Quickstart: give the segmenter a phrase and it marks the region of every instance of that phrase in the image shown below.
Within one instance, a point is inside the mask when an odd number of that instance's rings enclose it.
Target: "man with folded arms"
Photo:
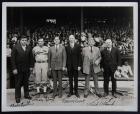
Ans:
[[[33,53],[35,60],[35,68],[34,66],[35,70],[35,78],[36,76],[35,80],[36,82],[37,96],[35,97],[39,97],[40,95],[40,89],[42,84],[43,88],[44,96],[46,99],[47,95],[47,86],[48,78],[47,74],[48,68],[48,52],[49,48],[46,46],[44,46],[44,40],[43,38],[39,38],[38,41],[38,45],[33,48]]]

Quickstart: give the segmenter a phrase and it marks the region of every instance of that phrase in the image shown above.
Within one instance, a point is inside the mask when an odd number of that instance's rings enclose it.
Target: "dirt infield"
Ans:
[[[117,83],[118,86],[117,91],[121,93],[123,95],[117,94],[117,98],[115,98],[111,95],[111,91],[110,93],[107,97],[103,97],[99,98],[99,97],[95,95],[94,89],[94,87],[92,92],[90,92],[89,96],[86,98],[84,98],[84,93],[83,89],[79,89],[80,98],[78,98],[74,95],[68,98],[67,95],[69,90],[68,89],[63,90],[63,94],[62,98],[58,98],[58,96],[55,97],[55,99],[52,99],[52,92],[48,94],[47,95],[46,99],[43,94],[42,95],[41,93],[39,98],[36,98],[35,91],[31,91],[30,94],[32,96],[32,100],[23,99],[23,95],[22,93],[21,103],[17,104],[15,101],[14,96],[14,89],[8,89],[7,92],[7,106],[13,107],[24,106],[30,106],[28,105],[35,106],[102,106],[106,105],[121,106],[128,106],[132,104],[134,100],[133,81],[122,81]],[[102,87],[103,83],[101,82],[99,82],[99,85],[101,94],[103,94],[103,89]],[[23,89],[22,92],[23,94]]]

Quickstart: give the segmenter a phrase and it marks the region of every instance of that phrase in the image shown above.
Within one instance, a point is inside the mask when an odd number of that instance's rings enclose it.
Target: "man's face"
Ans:
[[[112,41],[110,40],[106,40],[106,46],[109,48],[113,47],[112,46]]]
[[[69,38],[70,43],[74,43],[75,41],[75,37],[72,35],[70,35]]]
[[[128,63],[127,60],[126,62],[125,60],[124,65],[126,65],[127,67]]]
[[[7,44],[7,48],[11,47],[9,46],[11,45]]]
[[[61,42],[60,41],[59,37],[55,37],[54,41],[55,45],[57,45]]]
[[[20,42],[22,46],[26,46],[27,44],[27,38],[22,38],[20,41]]]
[[[89,38],[88,43],[90,46],[94,46],[95,44],[95,42],[93,38]]]
[[[38,45],[41,46],[45,45],[44,44],[44,40],[43,39],[39,39],[38,41]]]

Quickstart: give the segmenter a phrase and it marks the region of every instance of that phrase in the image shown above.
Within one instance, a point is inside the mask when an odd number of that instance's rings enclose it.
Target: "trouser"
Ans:
[[[37,85],[38,84],[42,82],[46,83],[48,79],[47,73],[48,69],[48,63],[35,63],[35,69],[36,81]]]
[[[19,74],[15,75],[15,98],[21,98],[21,88],[23,84],[24,90],[24,96],[28,96],[29,94],[28,82],[29,76],[29,72],[24,72],[18,71],[18,73]]]
[[[104,92],[108,94],[109,92],[109,80],[111,76],[112,86],[112,93],[113,95],[116,91],[116,78],[115,80],[114,75],[115,69],[113,72],[109,67],[108,69],[104,69],[104,74],[103,72],[104,78]]]
[[[53,89],[53,95],[57,95],[57,79],[59,84],[58,85],[58,90],[59,96],[62,96],[62,70],[52,70],[53,80],[53,87],[54,91]]]
[[[11,67],[11,57],[7,57],[7,80],[8,78],[7,86],[8,84],[7,88],[15,88],[15,77],[13,75]]]
[[[78,92],[78,70],[76,70],[73,68],[69,69],[68,70],[69,81],[70,89],[70,93],[73,94],[73,88],[76,95]],[[73,77],[74,79],[74,89],[73,86]]]
[[[89,91],[90,87],[89,89],[90,76],[93,77],[94,85],[95,89],[95,93],[98,94],[99,94],[98,80],[98,77],[96,73],[94,73],[93,64],[91,64],[90,67],[90,74],[86,75],[85,78],[85,89],[84,94],[87,95],[88,95]]]

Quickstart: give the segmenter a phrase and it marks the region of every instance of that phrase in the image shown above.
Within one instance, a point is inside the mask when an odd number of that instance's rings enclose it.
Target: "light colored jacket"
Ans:
[[[66,54],[65,47],[59,44],[59,48],[56,53],[56,49],[55,46],[51,47],[50,47],[48,55],[48,67],[52,69],[53,70],[62,70],[62,67],[66,67]]]
[[[90,74],[90,65],[91,59],[93,64],[94,73],[96,73],[100,72],[100,66],[101,56],[100,51],[98,47],[93,46],[92,50],[93,48],[93,52],[91,53],[90,47],[87,47],[83,48],[82,52],[83,60],[83,73],[88,74]],[[100,63],[97,65],[94,63],[96,62]]]

